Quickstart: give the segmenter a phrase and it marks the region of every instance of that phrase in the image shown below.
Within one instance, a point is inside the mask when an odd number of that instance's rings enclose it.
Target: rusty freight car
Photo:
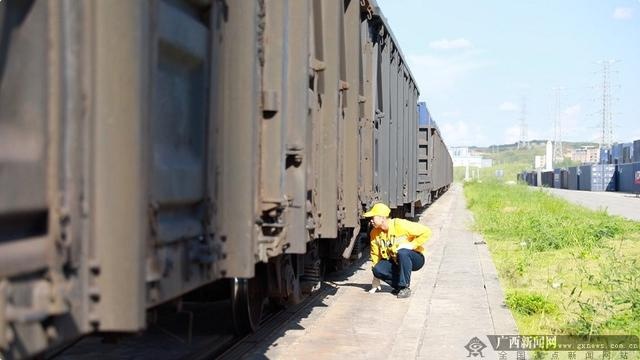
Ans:
[[[413,215],[422,191],[444,191],[451,181],[450,159],[437,130],[428,130],[430,159],[448,158],[422,169],[418,159],[418,88],[399,46],[374,0],[257,0],[235,1],[204,0],[88,1],[62,0],[0,0],[0,352],[3,358],[25,358],[88,333],[137,332],[147,327],[149,310],[211,285],[228,281],[236,330],[243,333],[257,327],[264,302],[295,303],[320,281],[323,265],[337,266],[360,251],[359,234],[367,230],[361,220],[361,211],[375,201],[386,201],[398,215]],[[431,179],[430,189],[422,187],[420,176]]]

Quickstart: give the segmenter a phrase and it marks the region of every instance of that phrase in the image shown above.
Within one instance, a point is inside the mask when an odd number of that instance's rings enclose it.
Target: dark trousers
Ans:
[[[409,249],[402,249],[398,251],[397,262],[382,259],[372,269],[374,276],[384,281],[395,289],[401,289],[410,285],[411,272],[416,271],[423,267],[425,260],[424,256],[420,253]]]

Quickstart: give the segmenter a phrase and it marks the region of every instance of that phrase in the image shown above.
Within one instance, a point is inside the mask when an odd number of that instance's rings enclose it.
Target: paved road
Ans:
[[[413,295],[408,299],[398,299],[389,293],[390,287],[374,294],[367,293],[371,282],[370,262],[365,262],[351,277],[328,283],[335,287],[335,293],[318,300],[310,310],[295,318],[266,341],[256,345],[254,354],[249,358],[295,359],[464,359],[470,353],[464,348],[474,336],[488,346],[482,352],[485,359],[499,359],[491,349],[486,334],[518,334],[511,312],[504,306],[504,296],[499,284],[496,271],[486,246],[479,235],[468,231],[472,218],[466,207],[461,185],[455,185],[422,215],[421,221],[432,228],[434,235],[427,245],[427,265],[412,276]]]
[[[595,210],[606,210],[609,214],[622,216],[635,221],[640,221],[640,199],[632,194],[613,192],[595,192],[572,190],[549,188],[544,189],[554,195],[565,199],[569,201],[586,207]]]

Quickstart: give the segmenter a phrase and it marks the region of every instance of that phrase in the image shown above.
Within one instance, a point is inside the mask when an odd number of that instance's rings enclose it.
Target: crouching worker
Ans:
[[[363,216],[367,218],[371,218],[370,223],[374,230],[370,231],[372,270],[375,277],[386,282],[394,289],[393,293],[399,298],[408,298],[411,294],[410,285],[411,273],[422,268],[425,262],[423,244],[431,237],[431,230],[425,225],[403,219],[389,219],[390,209],[382,203],[377,203]]]

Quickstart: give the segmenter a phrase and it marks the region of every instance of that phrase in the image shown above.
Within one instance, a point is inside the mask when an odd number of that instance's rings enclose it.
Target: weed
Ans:
[[[511,186],[486,180],[482,183],[470,182],[465,184],[465,194],[475,219],[474,228],[482,233],[492,254],[507,296],[507,304],[512,311],[521,333],[541,333],[587,335],[592,334],[625,334],[640,335],[640,223],[609,215],[602,211],[591,211],[551,196],[545,192],[519,185]]]
[[[544,296],[533,293],[529,293],[511,292],[506,297],[506,302],[509,308],[521,314],[528,315],[544,313],[553,313],[558,310],[556,306],[548,301]]]
[[[476,215],[476,228],[498,241],[513,241],[526,244],[526,249],[539,252],[577,246],[589,251],[593,248],[603,246],[604,240],[618,237],[634,229],[640,230],[640,226],[629,225],[627,220],[617,217],[612,217],[603,212],[593,212],[553,197],[541,191],[533,191],[523,186],[509,186],[494,182],[470,182],[464,187],[468,200],[468,206]]]

